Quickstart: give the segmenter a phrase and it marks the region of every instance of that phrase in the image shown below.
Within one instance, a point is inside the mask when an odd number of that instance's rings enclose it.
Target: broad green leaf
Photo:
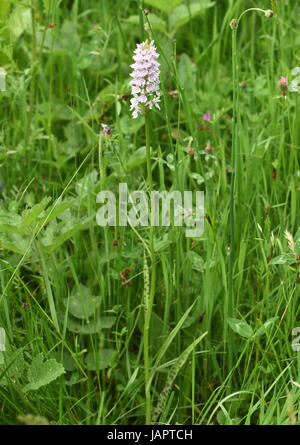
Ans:
[[[96,355],[94,352],[89,352],[86,357],[85,360],[86,365],[88,370],[93,371],[98,370],[102,370],[108,367],[109,367],[112,362],[113,357],[116,355],[116,351],[110,348],[103,348],[99,350],[98,350]]]
[[[14,206],[9,206],[9,211],[6,210],[2,208],[0,208],[0,224],[7,224],[11,225],[18,226],[20,225],[22,221],[22,217],[16,213],[18,210],[19,209],[12,207]]]
[[[30,234],[26,228],[24,227],[17,227],[13,225],[7,224],[0,224],[0,233],[17,233],[21,234],[28,235]]]
[[[274,258],[270,261],[270,264],[275,265],[290,265],[295,263],[296,262],[296,258],[294,254],[292,253],[286,253],[288,254],[283,254],[278,256]]]
[[[63,356],[61,352],[57,352],[54,354],[54,358],[55,358],[57,362],[62,363],[66,371],[72,371],[76,370],[77,366],[75,361],[70,353],[66,351],[64,351],[63,354]]]
[[[95,218],[92,214],[90,217],[79,220],[74,219],[70,222],[69,226],[65,226],[65,223],[62,223],[57,227],[61,230],[56,235],[52,237],[51,242],[45,238],[42,239],[43,245],[44,243],[45,248],[48,252],[52,252],[56,250],[60,245],[64,243],[78,232],[88,229],[91,223],[91,222],[95,221]],[[72,222],[72,227],[71,225]]]
[[[92,296],[90,289],[85,286],[81,283],[80,289],[74,288],[69,299],[69,311],[75,318],[85,319],[91,316],[101,304],[101,300],[99,296]],[[67,305],[67,299],[65,299],[63,304]]]
[[[32,29],[31,22],[31,12],[30,8],[29,8],[24,5],[16,5],[14,8],[7,21],[7,24],[10,30],[13,40],[18,39],[25,31],[30,33]]]
[[[234,318],[228,318],[227,320],[229,325],[232,330],[241,336],[246,338],[250,338],[253,334],[253,331],[251,327],[245,321],[236,319]]]
[[[51,200],[51,197],[45,197],[42,201],[34,206],[30,209],[23,211],[22,215],[23,219],[22,224],[23,226],[28,227],[34,222],[36,221],[39,216],[44,210],[47,206]]]
[[[188,251],[187,256],[191,263],[192,269],[201,272],[204,270],[204,261],[202,257],[200,255],[193,251]]]
[[[132,119],[131,116],[126,115],[121,118],[120,121],[120,125],[122,133],[126,135],[131,134],[135,134],[144,124],[144,118],[142,114],[140,114],[137,119]],[[143,150],[146,150],[145,146]]]
[[[41,227],[46,223],[47,224],[55,218],[61,216],[65,211],[69,209],[74,205],[75,201],[76,200],[72,200],[70,201],[66,201],[59,203],[55,203],[45,211],[45,215],[41,218],[39,220],[39,227]]]
[[[68,330],[72,332],[77,334],[81,334],[85,335],[99,333],[103,329],[110,329],[114,324],[116,320],[116,316],[101,316],[94,320],[90,320],[89,323],[73,319],[70,316],[68,319],[67,326]]]
[[[31,390],[37,390],[41,387],[47,385],[53,381],[61,375],[65,373],[65,370],[62,364],[57,362],[55,359],[51,359],[44,361],[42,352],[40,354],[33,358],[32,363],[29,369],[27,374],[29,382],[23,389],[24,392],[27,392]]]
[[[191,90],[194,88],[196,88],[195,84],[196,76],[195,78],[197,69],[195,63],[192,62],[190,58],[187,54],[183,53],[181,56],[180,61],[178,65],[178,74],[180,81],[182,87]]]
[[[176,29],[182,26],[187,23],[193,18],[197,16],[203,12],[207,9],[215,5],[215,2],[204,0],[200,0],[197,2],[190,4],[190,8],[184,4],[181,5],[174,9],[170,15],[170,27]]]
[[[147,4],[151,6],[159,9],[162,11],[169,13],[177,6],[184,1],[182,0],[144,0],[145,4]],[[152,14],[151,12],[150,17]]]
[[[15,233],[4,233],[0,235],[0,248],[14,252],[23,255],[26,251],[29,245],[29,239],[25,239],[23,235]]]

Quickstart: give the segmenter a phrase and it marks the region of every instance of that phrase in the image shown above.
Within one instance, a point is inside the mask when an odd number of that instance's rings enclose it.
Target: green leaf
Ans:
[[[168,374],[166,382],[164,387],[160,394],[156,407],[153,413],[152,424],[156,422],[162,413],[167,401],[172,388],[174,382],[179,372],[186,362],[190,354],[193,350],[199,343],[207,334],[206,332],[196,339],[192,344],[188,346],[178,358],[176,362]]]
[[[47,206],[51,200],[51,197],[45,197],[42,201],[34,206],[30,209],[24,211],[22,214],[23,219],[22,224],[23,226],[28,227],[35,221]]]
[[[110,366],[113,358],[116,354],[116,351],[110,348],[102,348],[97,351],[97,355],[93,352],[88,353],[85,359],[85,361],[88,370],[93,371],[98,370],[102,370]]]
[[[13,225],[7,224],[0,224],[0,232],[5,233],[17,233],[22,234],[29,235],[29,233],[27,229],[22,227],[17,227]]]
[[[185,5],[181,5],[174,9],[170,16],[170,28],[178,28],[189,22],[193,18],[205,11],[206,9],[211,7],[215,5],[215,2],[204,0],[200,0],[197,2],[190,4],[190,9]]]
[[[57,362],[62,363],[66,371],[75,371],[77,367],[76,363],[74,359],[70,353],[66,351],[63,351],[63,355],[60,351],[56,352],[55,351],[54,358],[55,358]]]
[[[32,29],[31,22],[31,13],[30,8],[24,6],[26,5],[16,5],[9,17],[7,21],[7,24],[10,30],[13,40],[18,39],[25,31],[30,33]]]
[[[194,88],[195,90],[196,86],[195,84],[197,68],[195,64],[195,63],[192,62],[190,58],[187,54],[183,53],[181,56],[180,61],[178,65],[178,74],[182,88],[188,88],[186,89],[190,90]]]
[[[95,217],[96,216],[92,215],[89,217],[78,220],[74,219],[70,220],[68,225],[64,222],[58,225],[57,224],[57,228],[54,227],[51,229],[57,232],[52,234],[48,233],[48,237],[44,236],[42,240],[46,250],[51,253],[56,250],[59,246],[65,242],[78,232],[88,229],[92,221],[95,221]]]
[[[145,4],[147,4],[151,6],[159,9],[162,11],[169,13],[177,6],[181,3],[182,3],[183,0],[144,0]],[[152,14],[151,12],[150,17]]]
[[[295,263],[296,262],[296,258],[294,254],[293,253],[289,253],[287,254],[283,254],[278,256],[274,258],[270,261],[270,264],[275,265],[290,265]]]
[[[200,255],[193,251],[188,251],[187,256],[191,263],[192,269],[197,270],[195,271],[203,272],[204,268],[204,261],[202,257]]]
[[[27,374],[29,382],[23,389],[24,392],[27,392],[31,390],[37,390],[41,387],[46,385],[53,381],[61,375],[65,373],[65,370],[62,364],[58,362],[54,359],[43,361],[43,355],[41,352],[38,356],[34,357],[31,365],[29,369]]]
[[[39,220],[39,227],[42,227],[46,222],[47,224],[55,218],[59,216],[60,216],[74,205],[75,201],[76,200],[72,200],[70,201],[66,201],[58,203],[56,202],[50,207],[46,210],[45,215],[41,218]]]
[[[80,289],[74,288],[71,294],[69,301],[69,311],[75,318],[85,319],[91,316],[101,304],[101,300],[99,296],[92,296],[90,289],[80,283]],[[67,305],[68,299],[64,299],[64,304]]]
[[[131,116],[126,115],[121,118],[120,121],[120,125],[122,133],[128,135],[137,133],[137,132],[144,124],[144,118],[142,114],[140,114],[137,119],[132,119]],[[144,146],[144,150],[146,151],[146,149]]]
[[[152,28],[166,33],[167,29],[167,26],[165,21],[156,15],[152,13],[151,13],[148,17],[150,24]],[[131,15],[125,20],[127,23],[131,23],[135,25],[139,25],[140,21],[140,19],[138,15]]]
[[[23,255],[26,251],[29,245],[29,241],[24,238],[25,237],[20,234],[12,233],[8,233],[6,234],[2,234],[0,237],[0,247],[7,250]]]
[[[51,3],[51,0],[43,0],[43,3],[44,9],[46,13],[49,12]]]
[[[231,329],[242,337],[249,338],[253,335],[253,331],[251,327],[245,321],[236,319],[234,318],[228,318],[227,321]]]
[[[99,333],[103,329],[110,329],[114,324],[116,320],[116,316],[102,316],[97,318],[97,320],[90,320],[89,323],[73,319],[70,316],[68,319],[67,326],[68,330],[72,332],[77,334],[81,334],[85,335]]]
[[[278,316],[276,316],[269,319],[264,323],[262,327],[261,327],[256,331],[255,336],[260,336],[267,332],[265,331],[267,330],[271,327],[278,318]]]

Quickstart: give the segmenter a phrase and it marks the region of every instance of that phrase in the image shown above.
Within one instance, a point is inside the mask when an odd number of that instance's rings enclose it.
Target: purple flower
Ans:
[[[203,117],[203,120],[208,121],[210,121],[210,112],[209,111],[205,113]]]
[[[0,183],[0,189],[4,188],[3,187],[2,183],[1,185]]]
[[[159,102],[160,102],[159,79],[160,69],[157,60],[159,56],[154,45],[154,41],[149,42],[147,39],[144,43],[138,44],[133,57],[134,63],[130,66],[134,69],[130,75],[132,78],[130,85],[132,89],[132,96],[130,110],[133,111],[132,117],[137,118],[138,114],[143,112],[146,108],[151,109],[155,106],[160,110]]]
[[[108,125],[104,124],[101,124],[101,125],[103,129],[107,135],[110,135],[110,127],[109,129]]]

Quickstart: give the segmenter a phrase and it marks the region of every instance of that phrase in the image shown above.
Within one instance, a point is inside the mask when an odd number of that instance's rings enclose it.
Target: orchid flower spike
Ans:
[[[147,108],[151,110],[154,106],[160,109],[159,103],[160,101],[159,78],[160,70],[159,68],[160,64],[156,61],[159,56],[154,45],[154,41],[149,42],[147,39],[144,43],[138,44],[133,56],[134,62],[131,66],[134,71],[129,75],[133,78],[130,83],[133,97],[131,100],[131,105],[130,110],[133,111],[132,117],[137,118],[138,114],[144,112]]]

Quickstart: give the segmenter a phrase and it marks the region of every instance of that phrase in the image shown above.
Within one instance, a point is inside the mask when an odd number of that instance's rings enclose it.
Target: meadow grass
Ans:
[[[0,352],[0,424],[32,423],[114,425],[139,425],[150,422],[162,424],[267,425],[300,423],[300,353],[295,346],[295,328],[300,327],[299,292],[300,232],[299,228],[300,132],[299,94],[290,87],[300,60],[299,18],[300,5],[290,0],[144,1],[87,1],[32,0],[25,2],[0,1],[0,65],[7,70],[5,91],[0,91],[0,326],[6,332],[6,351]],[[119,183],[127,183],[130,190],[205,191],[205,224],[203,236],[193,239],[185,236],[185,227],[99,227],[96,222],[97,194],[104,189],[117,192]],[[132,120],[128,101],[132,55],[137,43],[152,38],[161,56],[161,109]],[[237,29],[232,30],[229,23],[249,8],[273,9],[273,18],[254,10],[244,15]],[[285,97],[278,87],[278,80],[284,75],[290,83]],[[101,125],[109,125],[110,135]],[[209,111],[209,121],[202,118]]]

